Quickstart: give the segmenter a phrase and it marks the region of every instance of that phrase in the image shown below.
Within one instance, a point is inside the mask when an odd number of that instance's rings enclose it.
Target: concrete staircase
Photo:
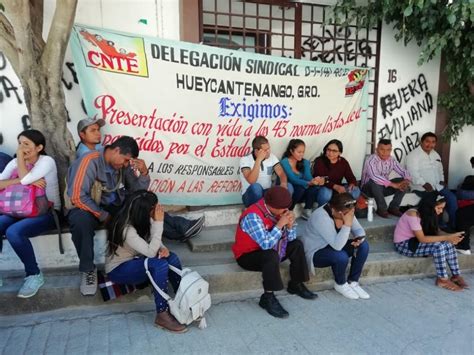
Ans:
[[[57,235],[45,235],[32,239],[39,264],[45,276],[45,284],[35,297],[26,300],[17,298],[16,294],[23,281],[23,267],[7,241],[4,241],[4,250],[0,257],[0,274],[3,278],[3,285],[0,289],[0,314],[6,315],[35,312],[81,305],[104,305],[99,293],[93,297],[80,296],[78,287],[80,280],[77,270],[78,260],[69,234],[64,234],[63,239],[66,254],[60,255],[57,245]],[[261,273],[244,271],[235,263],[230,248],[234,238],[235,226],[243,206],[237,206],[216,207],[188,212],[187,217],[195,218],[204,212],[206,216],[205,227],[200,235],[186,244],[168,241],[166,245],[180,256],[183,265],[196,270],[210,283],[210,288],[214,301],[238,299],[258,295],[261,291]],[[400,255],[394,251],[392,241],[396,218],[384,219],[376,217],[373,222],[361,221],[365,229],[371,250],[363,274],[362,283],[400,278],[434,275],[433,258],[408,258]],[[311,277],[309,285],[314,291],[331,288],[333,284],[330,268],[318,269],[316,275]],[[153,305],[149,290],[145,289],[108,302],[112,303],[127,302],[145,302]],[[104,261],[103,252],[105,248],[105,231],[99,231],[95,239],[96,264],[102,267]],[[474,270],[474,256],[459,255],[461,268],[466,271]],[[288,281],[288,263],[284,262],[281,268],[284,281]],[[306,222],[298,218],[298,230],[300,235]]]

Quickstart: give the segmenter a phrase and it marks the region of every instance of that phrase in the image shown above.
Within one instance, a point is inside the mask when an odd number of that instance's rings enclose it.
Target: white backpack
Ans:
[[[207,326],[204,314],[211,306],[211,298],[208,292],[209,284],[200,276],[198,272],[187,269],[181,270],[169,264],[169,269],[181,276],[181,281],[174,299],[158,287],[152,277],[148,269],[148,257],[144,262],[146,272],[152,285],[168,303],[171,314],[177,319],[179,323],[188,325],[195,321],[200,321],[199,328],[206,328]]]

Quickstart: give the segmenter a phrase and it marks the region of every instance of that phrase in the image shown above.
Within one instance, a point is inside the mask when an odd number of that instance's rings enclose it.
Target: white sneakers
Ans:
[[[471,255],[471,250],[469,249],[466,250],[462,249],[457,249],[457,252],[464,255]]]
[[[98,283],[97,282],[97,269],[92,270],[94,271],[86,272],[82,272],[80,291],[83,296],[92,296],[96,294],[97,290]]]
[[[336,282],[334,286],[335,291],[336,291],[345,297],[351,299],[368,299],[371,297],[370,296],[366,291],[361,288],[358,282],[354,282],[348,283],[346,281],[346,283],[342,285],[338,285]]]
[[[370,296],[365,290],[361,288],[358,282],[350,282],[349,285],[352,289],[358,296],[359,298],[364,299],[369,299],[370,297]]]

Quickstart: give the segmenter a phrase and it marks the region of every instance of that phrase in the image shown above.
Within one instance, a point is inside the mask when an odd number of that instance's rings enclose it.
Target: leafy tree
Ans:
[[[464,126],[474,124],[474,56],[473,48],[474,36],[473,22],[474,18],[474,1],[470,0],[380,0],[370,1],[361,6],[357,0],[339,0],[333,8],[335,22],[348,25],[349,19],[355,19],[357,25],[362,27],[375,25],[380,21],[384,21],[388,24],[392,24],[396,33],[395,37],[398,41],[403,39],[405,44],[413,40],[422,48],[418,63],[423,64],[439,54],[443,55],[445,71],[450,89],[447,93],[439,95],[439,104],[447,110],[449,116],[448,125],[444,131],[445,138],[456,138]]]
[[[0,49],[6,56],[20,80],[24,93],[25,102],[28,110],[32,127],[41,131],[46,136],[48,153],[54,157],[57,164],[59,176],[64,177],[70,163],[74,158],[74,142],[71,134],[67,128],[67,111],[65,105],[65,99],[61,81],[64,58],[75,15],[77,0],[57,0],[52,22],[46,42],[43,38],[43,0],[3,0],[0,4]],[[64,189],[64,179],[60,178],[60,187]]]

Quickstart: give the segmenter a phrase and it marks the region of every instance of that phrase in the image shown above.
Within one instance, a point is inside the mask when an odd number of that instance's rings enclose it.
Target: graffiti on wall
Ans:
[[[405,85],[400,87],[395,91],[383,96],[379,97],[379,107],[383,120],[377,132],[378,138],[390,138],[395,147],[393,152],[397,160],[401,162],[405,156],[419,145],[419,138],[420,132],[417,131],[416,127],[419,122],[428,117],[434,106],[434,99],[428,88],[426,76],[422,73],[412,79]],[[392,78],[394,72],[389,70],[391,80],[397,80]]]
[[[0,146],[5,144],[10,146],[6,148],[2,148],[2,150],[10,150],[14,149],[12,136],[14,137],[23,130],[29,129],[31,126],[30,118],[24,101],[22,88],[20,81],[14,72],[5,55],[0,51],[0,115],[3,119],[3,123],[0,127]],[[62,82],[66,96],[67,122],[76,121],[82,118],[86,115],[86,109],[79,90],[79,83],[75,69],[72,61],[65,61],[63,70]],[[8,126],[4,123],[8,118]],[[6,137],[11,137],[8,143]]]
[[[344,63],[355,62],[357,55],[370,60],[373,56],[373,50],[369,41],[365,38],[355,39],[351,39],[352,32],[351,28],[335,27],[325,28],[323,36],[310,36],[302,43],[301,52],[302,58],[314,61],[319,61],[327,63]]]

